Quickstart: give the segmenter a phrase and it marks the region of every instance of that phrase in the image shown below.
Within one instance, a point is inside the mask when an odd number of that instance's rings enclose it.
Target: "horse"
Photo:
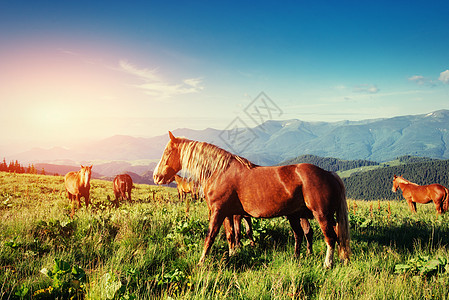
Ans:
[[[68,172],[64,178],[65,186],[69,200],[71,203],[71,212],[70,216],[73,218],[75,211],[75,201],[79,210],[81,204],[81,197],[84,197],[86,207],[88,207],[90,203],[89,201],[91,172],[92,166],[82,166],[81,164],[81,169],[76,172]]]
[[[130,202],[132,202],[131,193],[133,186],[133,182],[131,176],[127,174],[120,174],[115,177],[113,183],[113,189],[115,197],[115,205],[117,208],[119,204],[119,200],[123,200],[122,201],[126,200]]]
[[[401,176],[394,175],[393,180],[392,192],[396,192],[399,187],[402,190],[403,196],[406,200],[412,212],[416,214],[416,203],[426,204],[432,201],[435,203],[437,213],[441,214],[447,211],[449,206],[448,195],[449,193],[447,188],[442,185],[438,184],[423,185],[423,186],[417,184],[409,181],[405,179]]]
[[[247,215],[258,218],[269,218],[286,216],[289,221],[295,236],[295,255],[299,256],[301,242],[304,232],[301,226],[301,218],[310,219],[315,218],[318,222],[323,233],[327,248],[324,268],[331,268],[335,262],[333,258],[336,243],[338,243],[338,253],[340,258],[345,264],[349,262],[350,252],[350,237],[345,187],[339,176],[335,173],[324,170],[314,165],[305,163],[296,165],[263,167],[256,165],[242,157],[231,153],[212,144],[176,137],[169,131],[170,139],[167,144],[160,160],[153,173],[153,179],[156,184],[163,184],[169,181],[178,171],[182,169],[187,171],[198,180],[203,188],[207,204],[210,212],[209,227],[199,264],[203,264],[223,222],[225,222],[225,228],[232,226],[231,218],[235,215]],[[232,242],[233,231],[226,229],[228,243]]]
[[[175,174],[174,178],[174,182],[175,180],[177,184],[178,196],[181,201],[182,201],[186,198],[188,193],[190,193],[191,194],[193,199],[197,200],[198,199],[197,188],[195,182],[188,179]]]

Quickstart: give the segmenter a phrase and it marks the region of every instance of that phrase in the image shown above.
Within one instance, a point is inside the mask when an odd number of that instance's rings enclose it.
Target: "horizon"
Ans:
[[[0,120],[0,153],[13,148],[25,148],[32,143],[39,147],[69,147],[75,144],[120,135],[139,137],[155,137],[179,128],[223,130],[236,125],[254,127],[267,120],[283,120],[296,119],[308,122],[357,121],[406,115],[418,115],[449,108],[449,64],[446,57],[449,44],[449,2],[437,0],[430,5],[420,2],[393,3],[385,1],[368,2],[348,1],[343,4],[330,2],[309,3],[260,1],[255,4],[243,2],[210,3],[201,1],[170,3],[137,2],[129,3],[111,2],[107,4],[86,2],[66,3],[48,1],[44,3],[28,3],[10,2],[2,5],[0,16],[0,98],[3,114]],[[262,92],[269,106],[253,105]]]
[[[68,146],[66,145],[60,145],[56,144],[43,146],[32,142],[30,143],[24,143],[17,148],[14,148],[15,145],[11,145],[9,149],[19,149],[18,151],[7,153],[0,153],[0,155],[11,158],[11,156],[34,150],[51,150],[55,149],[68,150],[73,150],[75,147],[84,146],[94,142],[102,141],[118,137],[131,138],[140,139],[138,138],[147,139],[162,137],[166,135],[168,140],[168,131],[164,133],[151,136],[136,136],[125,134],[113,134],[113,135],[96,138],[86,139],[74,140],[72,144]],[[261,124],[255,125],[252,127],[241,127],[241,129],[249,128],[250,129],[254,129],[259,126],[271,121],[280,122],[297,121],[309,123],[319,122],[328,123],[337,123],[352,122],[356,123],[360,122],[380,120],[399,117],[416,116],[423,115],[428,116],[437,112],[444,111],[449,112],[449,109],[439,109],[439,110],[411,115],[400,115],[389,117],[372,118],[352,121],[350,120],[340,120],[327,122],[325,121],[306,121],[299,119],[292,119],[276,120],[270,119]],[[236,129],[235,128],[227,129],[221,129],[210,127],[198,129],[188,128],[184,127],[182,128],[176,128],[168,130],[174,132],[180,130],[205,131],[209,129],[219,131]],[[141,159],[137,159],[136,161],[143,160]],[[0,151],[2,148],[0,144]]]

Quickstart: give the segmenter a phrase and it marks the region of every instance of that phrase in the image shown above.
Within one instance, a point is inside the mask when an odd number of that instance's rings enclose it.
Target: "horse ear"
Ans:
[[[395,173],[393,178],[396,179],[397,177],[397,175]]]
[[[92,169],[93,165],[91,165],[90,164],[89,169]]]
[[[81,165],[80,164],[81,168],[85,168],[83,167],[85,166]]]
[[[173,135],[171,131],[169,131],[169,136],[172,141],[175,142],[177,141],[176,137]]]

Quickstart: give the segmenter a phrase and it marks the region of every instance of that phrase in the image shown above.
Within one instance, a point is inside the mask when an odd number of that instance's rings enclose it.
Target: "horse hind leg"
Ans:
[[[337,235],[334,229],[336,223],[333,217],[327,218],[323,216],[319,216],[315,213],[315,218],[316,218],[324,235],[325,241],[327,245],[326,258],[325,257],[324,268],[328,269],[332,268],[334,263],[334,254],[335,246],[337,239]]]
[[[442,202],[441,200],[439,201],[434,201],[436,208],[437,214],[441,215],[443,212],[442,206]]]
[[[128,195],[128,200],[131,204],[132,202],[131,193],[131,189],[129,189],[127,193]]]

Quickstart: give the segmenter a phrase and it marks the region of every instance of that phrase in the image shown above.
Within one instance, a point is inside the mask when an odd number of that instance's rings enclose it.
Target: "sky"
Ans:
[[[226,129],[237,120],[241,126],[253,127],[268,119],[336,122],[344,120],[358,120],[428,113],[439,109],[449,109],[449,1],[441,1],[156,1],[20,1],[0,0],[0,154],[32,146],[41,147],[70,146],[77,142],[104,138],[119,134],[141,137],[152,137],[177,128],[203,129],[207,128]],[[248,113],[249,109],[262,109],[260,95],[277,111],[266,111],[263,118],[253,119]]]

